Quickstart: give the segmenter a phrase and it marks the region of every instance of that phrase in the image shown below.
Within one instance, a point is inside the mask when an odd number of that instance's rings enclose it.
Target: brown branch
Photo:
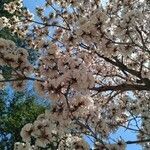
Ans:
[[[136,25],[136,28],[135,26],[136,30],[140,36],[142,44],[143,44],[143,48],[150,54],[150,53],[146,45],[145,44],[144,37],[143,39],[142,33]]]
[[[126,141],[126,144],[134,144],[143,143],[150,142],[150,139],[143,139],[145,140],[141,140],[131,141]]]
[[[147,78],[142,78],[141,73],[140,71],[137,71],[129,68],[121,62],[115,57],[114,58],[115,61],[112,60],[102,55],[101,56],[98,52],[94,52],[101,58],[102,58],[106,61],[117,67],[124,72],[127,72],[133,75],[134,76],[135,76],[140,79],[143,83],[146,83],[144,84],[150,88],[150,80]]]
[[[91,88],[90,90],[98,91],[98,92],[113,91],[122,91],[120,92],[129,91],[133,91],[137,90],[140,91],[145,90],[150,91],[150,87],[145,85],[132,84],[128,84],[124,83],[119,85],[113,86],[111,86],[107,85],[109,86],[105,85],[107,86],[95,87]]]
[[[130,69],[121,62],[116,58],[115,59],[114,57],[115,61],[112,60],[102,55],[101,55],[97,52],[95,52],[99,57],[104,59],[106,61],[119,68],[120,70],[125,71],[139,78],[141,78],[140,72],[139,72],[135,70]]]
[[[61,28],[65,30],[69,30],[69,31],[71,30],[63,26],[55,24],[51,23],[53,24],[44,23],[32,20],[27,20],[27,21],[35,23],[41,25],[51,27],[57,27]]]
[[[51,7],[57,14],[58,15],[63,19],[67,26],[69,30],[71,30],[70,26],[66,19],[65,19],[61,13],[58,13],[58,10],[52,5],[50,5]],[[47,1],[47,3],[48,3],[48,2]]]
[[[0,80],[0,82],[10,82],[19,81],[28,80],[37,81],[44,82],[44,80],[40,79],[33,78],[29,77],[22,77],[13,79]]]

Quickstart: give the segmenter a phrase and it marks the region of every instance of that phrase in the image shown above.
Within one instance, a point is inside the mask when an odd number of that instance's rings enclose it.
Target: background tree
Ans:
[[[45,107],[41,105],[36,102],[34,97],[25,95],[23,92],[15,92],[14,96],[13,96],[12,100],[8,100],[8,98],[10,94],[4,90],[2,92],[1,90],[0,103],[0,149],[5,149],[9,150],[13,149],[13,147],[14,143],[21,140],[20,131],[22,127],[26,124],[30,122],[33,122],[39,114],[44,113],[46,106]]]

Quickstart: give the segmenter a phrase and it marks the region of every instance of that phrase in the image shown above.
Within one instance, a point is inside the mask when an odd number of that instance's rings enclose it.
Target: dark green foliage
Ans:
[[[0,66],[0,70],[2,70],[2,76],[5,78],[3,79],[7,79],[6,80],[11,78],[12,74],[12,68],[8,66]]]
[[[7,95],[9,94],[4,91],[1,91],[0,98],[0,150],[6,149],[10,150],[13,149],[14,142],[21,141],[22,141],[21,138],[20,133],[21,129],[25,124],[34,122],[34,121],[39,114],[44,113],[45,107],[43,106],[41,106],[35,102],[35,98],[30,96],[25,96],[24,93],[20,92],[16,92],[13,99],[10,102],[6,100]]]

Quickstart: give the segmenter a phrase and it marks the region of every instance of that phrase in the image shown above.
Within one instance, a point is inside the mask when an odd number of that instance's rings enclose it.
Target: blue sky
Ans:
[[[127,141],[130,140],[136,140],[136,134],[130,131],[125,131],[125,129],[121,128],[117,131],[119,132],[117,132],[110,137],[114,137],[112,138],[116,139],[118,138],[121,137],[125,140]],[[35,6],[43,6],[44,4],[44,0],[24,0],[24,4],[34,15],[35,9],[34,11]],[[133,144],[127,146],[127,150],[142,150],[142,149],[139,145]],[[35,17],[36,19],[36,16]]]

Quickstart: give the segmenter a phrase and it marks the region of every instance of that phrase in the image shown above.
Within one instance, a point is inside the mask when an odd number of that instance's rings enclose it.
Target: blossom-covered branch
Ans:
[[[37,117],[37,120],[24,126],[21,132],[21,136],[26,147],[31,149],[37,147],[49,148],[52,143],[57,143],[55,149],[61,150],[78,149],[83,149],[88,150],[89,146],[82,138],[87,135],[94,139],[94,147],[97,149],[120,150],[124,150],[127,144],[137,143],[149,149],[150,121],[149,115],[150,103],[150,60],[149,54],[150,50],[149,25],[149,7],[146,0],[110,0],[104,6],[104,2],[97,0],[70,1],[46,0],[43,7],[35,7],[36,13],[36,19],[27,9],[23,9],[22,1],[15,1],[5,5],[4,9],[13,15],[11,19],[6,18],[5,16],[0,18],[0,28],[11,28],[12,34],[16,34],[25,41],[26,48],[18,48],[15,43],[6,39],[0,39],[0,62],[1,66],[0,78],[1,88],[5,88],[5,82],[9,82],[17,90],[22,90],[25,86],[26,81],[32,80],[36,91],[40,95],[51,101],[51,109]],[[134,131],[138,133],[136,140],[124,142],[123,137],[119,139],[114,139],[115,143],[109,144],[110,136],[117,131],[121,126],[130,131]],[[31,64],[29,60],[29,54],[27,49],[37,50],[39,55],[35,62]],[[21,149],[24,145],[16,142],[15,148]],[[131,122],[135,122],[135,129]],[[138,122],[139,117],[141,123]]]

